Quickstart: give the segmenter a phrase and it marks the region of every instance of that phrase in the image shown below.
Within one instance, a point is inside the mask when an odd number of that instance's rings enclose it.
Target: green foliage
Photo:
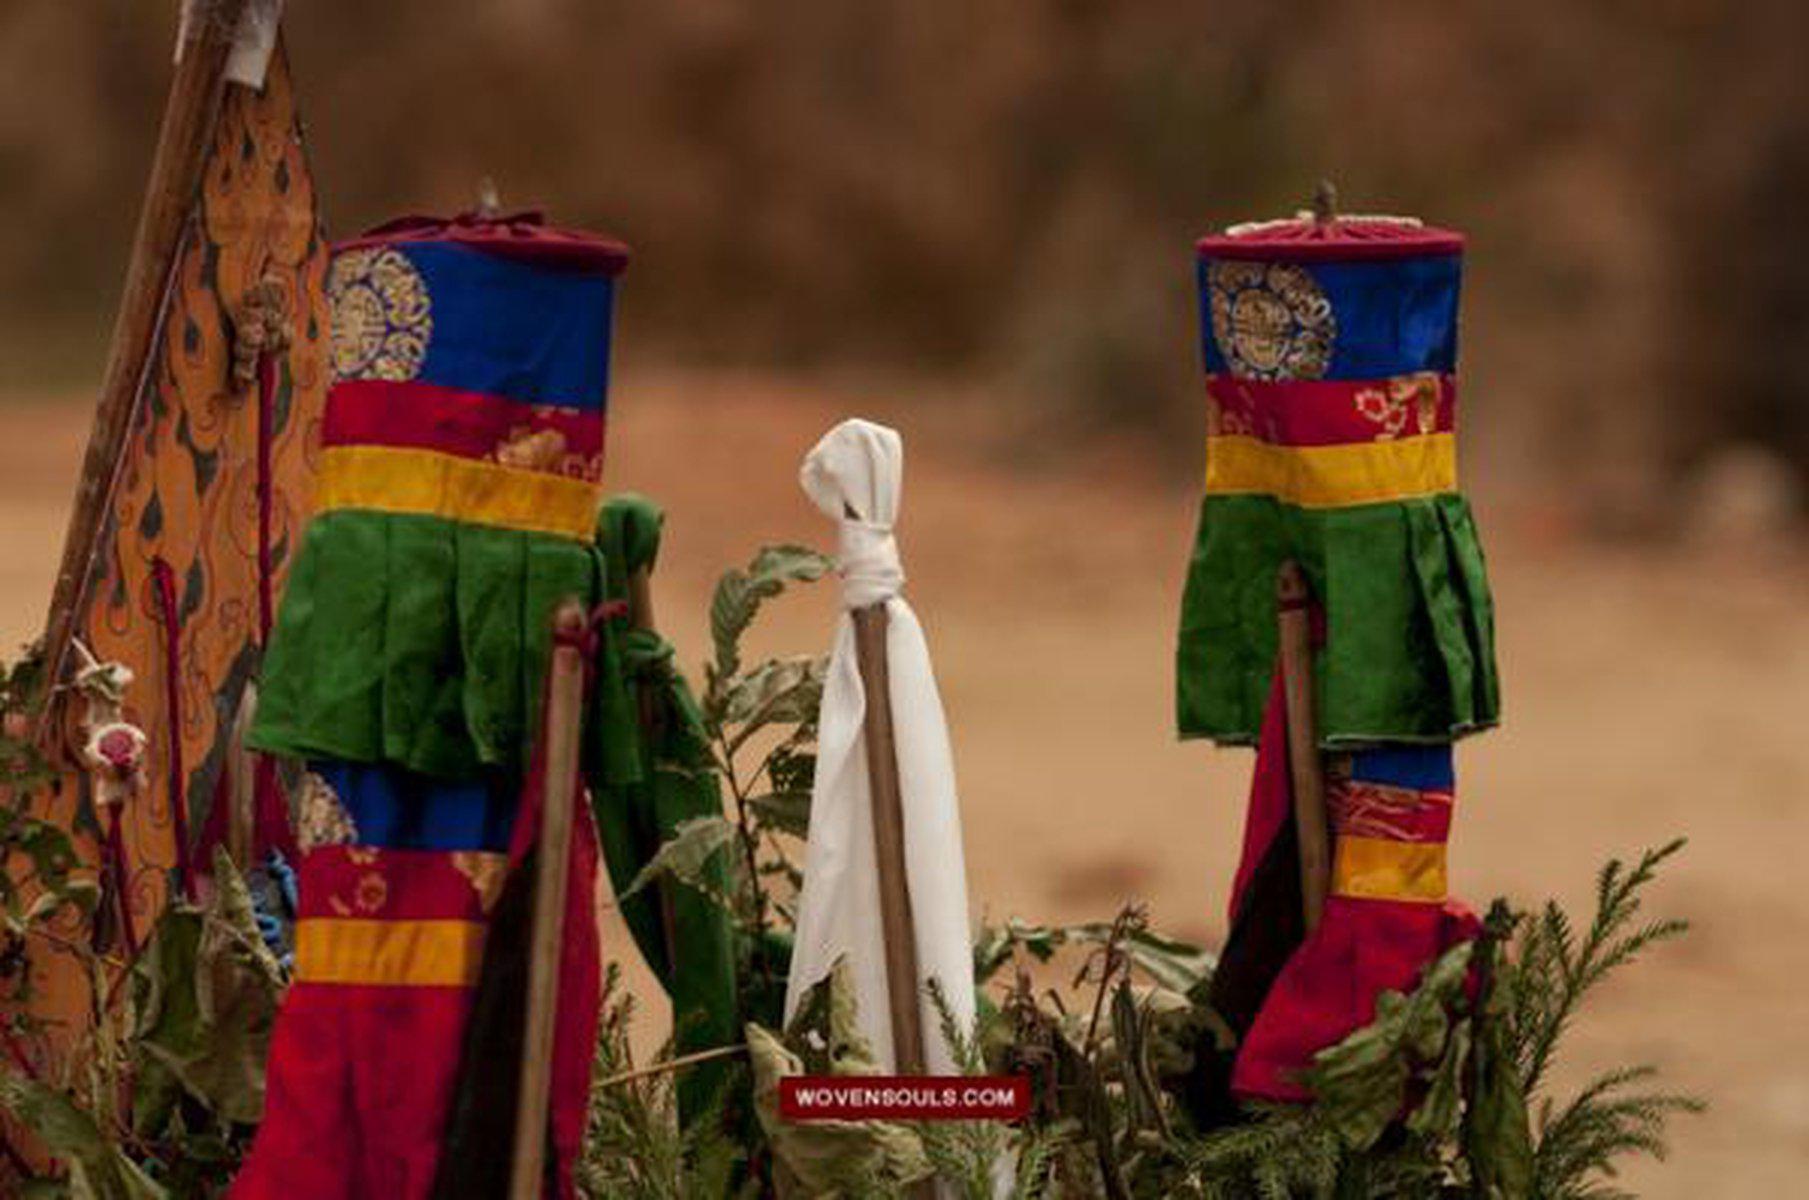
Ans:
[[[42,664],[38,647],[32,646],[13,664],[0,663],[0,799],[11,794],[16,801],[23,793],[49,780],[51,774],[37,746],[29,734],[32,720],[41,699]]]
[[[1509,999],[1504,1013],[1505,1051],[1513,1056],[1525,1096],[1538,1094],[1563,1032],[1570,1027],[1587,993],[1650,946],[1682,935],[1689,925],[1680,919],[1639,920],[1643,896],[1658,867],[1683,847],[1681,838],[1642,855],[1632,868],[1615,859],[1598,874],[1594,917],[1579,939],[1571,919],[1554,903],[1547,903],[1537,915],[1521,921],[1513,958],[1503,964],[1502,982]],[[1656,1073],[1650,1066],[1617,1068],[1597,1077],[1562,1105],[1549,1097],[1540,1098],[1532,1167],[1532,1195],[1560,1200],[1603,1200],[1627,1194],[1601,1182],[1614,1174],[1615,1160],[1631,1155],[1665,1156],[1665,1126],[1672,1115],[1701,1111],[1703,1103],[1694,1097],[1642,1087]]]
[[[1374,1146],[1409,1104],[1415,1088],[1427,1089],[1427,1099],[1411,1115],[1408,1128],[1415,1133],[1448,1134],[1453,1128],[1469,1041],[1468,1026],[1460,1023],[1454,1033],[1451,1017],[1463,1007],[1463,991],[1473,952],[1470,942],[1453,947],[1428,969],[1419,987],[1410,995],[1385,990],[1377,999],[1374,1022],[1319,1054],[1304,1080],[1318,1100],[1321,1114],[1351,1150],[1366,1151]]]
[[[1001,927],[982,926],[974,941],[975,980],[984,985],[1021,950],[1040,962],[1049,962],[1062,949],[1077,945],[1103,947],[1113,939],[1115,922],[1089,922],[1060,926],[1032,924],[1013,918]],[[1179,992],[1189,992],[1210,977],[1216,958],[1202,947],[1155,932],[1142,923],[1131,928],[1118,929],[1117,949],[1128,958],[1129,964],[1147,975],[1152,982]]]
[[[661,873],[692,882],[709,856],[733,841],[740,849],[732,894],[709,893],[735,914],[744,949],[746,1009],[759,1129],[749,1131],[742,1185],[776,1172],[796,1195],[893,1196],[931,1172],[961,1196],[992,1197],[1003,1161],[1013,1198],[1320,1197],[1472,1197],[1476,1200],[1604,1200],[1621,1194],[1605,1183],[1628,1154],[1662,1154],[1668,1117],[1701,1108],[1697,1100],[1647,1088],[1648,1067],[1615,1070],[1561,1103],[1544,1094],[1545,1073],[1584,999],[1612,972],[1686,927],[1678,921],[1637,922],[1643,892],[1676,844],[1602,871],[1593,916],[1581,935],[1555,903],[1526,918],[1498,900],[1479,939],[1445,953],[1411,991],[1380,996],[1373,1023],[1320,1054],[1306,1076],[1317,1097],[1313,1106],[1255,1108],[1231,1128],[1195,1129],[1181,1100],[1204,1055],[1229,1053],[1236,1037],[1205,1001],[1215,960],[1208,951],[1150,928],[1146,911],[1133,905],[1111,921],[1049,926],[1015,919],[979,930],[973,951],[976,986],[998,985],[973,1032],[952,1028],[945,999],[937,998],[963,1070],[1025,1074],[1032,1082],[1033,1116],[1009,1132],[994,1123],[779,1123],[774,1106],[777,1079],[788,1073],[863,1074],[873,1067],[853,1022],[852,994],[838,973],[812,991],[783,1035],[774,1033],[797,873],[787,850],[807,834],[822,660],[787,656],[744,666],[742,644],[762,605],[790,584],[822,578],[830,560],[805,549],[764,549],[747,568],[725,574],[711,605],[713,649],[702,708],[717,768],[735,802],[732,816],[687,823],[634,884],[637,889]],[[682,1162],[669,1114],[648,1125],[652,1108],[593,1128],[593,1157]],[[1081,958],[1067,989],[1037,988],[1031,977],[1066,955]]]
[[[130,969],[135,1024],[128,1045],[135,1083],[133,1125],[142,1134],[167,1128],[183,1097],[212,1115],[225,1127],[257,1124],[263,1112],[265,1056],[284,985],[283,973],[257,930],[250,894],[224,849],[215,851],[213,892],[205,908],[173,905],[154,929],[151,939]]]
[[[163,1200],[170,1194],[132,1160],[118,1136],[102,1130],[90,1112],[62,1092],[42,1083],[8,1072],[0,1072],[0,1109],[38,1137],[50,1154],[68,1166],[67,1179],[41,1181],[35,1195],[86,1200]]]
[[[743,640],[765,603],[779,596],[789,587],[819,581],[833,569],[833,559],[806,547],[786,545],[762,548],[746,567],[725,572],[713,593],[710,612],[713,659],[704,665],[705,685],[700,708],[715,767],[730,798],[731,812],[724,826],[686,831],[697,846],[714,842],[732,829],[735,852],[727,907],[739,932],[739,993],[743,998],[745,1020],[775,1024],[788,960],[793,898],[802,878],[793,856],[808,832],[809,797],[815,766],[815,740],[826,662],[821,656],[785,656],[745,665]],[[680,871],[686,860],[682,854],[648,870]]]
[[[680,822],[627,887],[617,894],[618,903],[626,900],[665,877],[673,878],[717,899],[724,907],[733,908],[735,897],[721,892],[711,875],[712,860],[723,848],[732,844],[737,835],[736,825],[722,817],[697,817]]]
[[[678,1068],[671,1064],[669,1044],[648,1068],[637,1069],[629,1039],[635,1006],[633,996],[622,990],[619,966],[611,963],[605,977],[603,1015],[595,1057],[585,1147],[574,1174],[581,1193],[602,1200],[689,1200],[693,1197],[729,1197],[737,1194],[737,1170],[746,1155],[724,1130],[720,1096],[716,1108],[681,1129],[676,1114]]]
[[[66,1167],[67,1177],[43,1182],[44,1194],[129,1200],[155,1196],[203,1197],[218,1194],[232,1173],[263,1110],[265,1060],[272,1027],[285,980],[257,931],[248,891],[223,851],[216,856],[212,893],[200,909],[178,901],[163,913],[134,962],[119,967],[85,952],[97,1000],[94,1027],[69,1058],[68,1080],[62,1088],[0,1068],[0,1104]]]
[[[0,998],[19,1007],[8,1017],[19,1034],[37,1031],[23,1004],[32,994],[26,947],[35,941],[74,958],[89,980],[93,999],[90,1028],[64,1055],[53,1078],[25,1074],[15,1065],[0,1066],[0,1110],[35,1137],[56,1165],[51,1176],[19,1182],[25,1196],[87,1200],[154,1200],[211,1196],[223,1189],[263,1112],[264,1058],[285,979],[257,929],[249,891],[225,854],[216,855],[211,891],[202,907],[174,902],[161,914],[135,958],[127,963],[96,951],[88,938],[63,934],[67,917],[85,918],[96,910],[101,891],[66,830],[29,814],[30,795],[50,774],[24,736],[23,715],[36,698],[35,663],[16,667],[0,667],[0,840]]]

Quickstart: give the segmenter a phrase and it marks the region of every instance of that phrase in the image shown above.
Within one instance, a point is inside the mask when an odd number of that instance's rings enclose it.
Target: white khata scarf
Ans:
[[[910,605],[899,594],[904,578],[893,533],[901,492],[902,444],[896,430],[858,419],[843,422],[825,435],[802,463],[801,485],[818,507],[838,523],[843,609],[852,610],[882,603],[886,606],[888,663],[904,823],[905,859],[921,982],[920,997],[927,1067],[934,1074],[958,1072],[926,985],[939,979],[959,1029],[972,1030],[974,1017],[971,943],[961,827],[949,737],[923,631]],[[865,703],[852,618],[845,610],[839,621],[823,695],[804,875],[785,1009],[788,1022],[808,989],[827,976],[837,958],[846,958],[859,1007],[860,1026],[883,1070],[895,1068],[863,725]]]

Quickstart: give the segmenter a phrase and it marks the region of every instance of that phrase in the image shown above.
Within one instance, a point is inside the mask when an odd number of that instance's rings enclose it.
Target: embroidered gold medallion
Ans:
[[[346,252],[335,258],[328,273],[327,288],[331,306],[332,367],[336,380],[372,379],[402,382],[415,377],[421,368],[432,333],[431,301],[424,279],[405,255],[392,248],[376,247]]]
[[[351,844],[358,840],[355,824],[332,786],[321,775],[307,771],[302,777],[298,804],[296,839],[299,850],[304,854],[322,846]]]
[[[1337,324],[1331,303],[1309,272],[1296,265],[1215,260],[1209,267],[1210,313],[1213,336],[1234,377],[1270,381],[1322,378],[1329,367]]]

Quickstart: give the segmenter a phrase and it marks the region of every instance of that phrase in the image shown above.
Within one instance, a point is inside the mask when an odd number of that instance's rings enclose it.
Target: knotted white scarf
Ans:
[[[939,979],[959,1028],[971,1031],[974,1017],[971,941],[959,810],[947,727],[921,626],[908,603],[898,593],[905,579],[892,532],[901,491],[902,443],[896,430],[861,420],[847,420],[830,431],[807,456],[800,471],[803,488],[820,509],[838,523],[843,609],[886,605],[888,665],[903,813],[906,868],[921,981],[920,998],[928,1070],[953,1074],[957,1069],[927,990],[928,980]],[[852,618],[845,611],[839,620],[822,702],[808,844],[785,1009],[788,1022],[807,990],[826,976],[837,958],[846,957],[857,996],[861,1028],[883,1069],[895,1069],[864,733],[865,702]]]

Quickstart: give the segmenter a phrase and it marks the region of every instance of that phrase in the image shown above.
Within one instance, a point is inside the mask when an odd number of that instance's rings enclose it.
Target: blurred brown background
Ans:
[[[1650,1196],[1788,1196],[1809,1160],[1809,902],[1799,885],[1809,791],[1800,715],[1809,690],[1809,570],[1799,529],[1809,458],[1809,221],[1808,6],[1783,0],[1268,3],[916,0],[627,3],[623,0],[297,0],[286,26],[324,208],[339,235],[404,211],[465,209],[488,174],[511,204],[624,236],[637,255],[624,287],[609,472],[671,505],[660,609],[687,662],[702,657],[704,603],[715,572],[766,539],[829,538],[794,487],[796,460],[831,421],[855,412],[899,425],[912,448],[903,545],[954,721],[975,896],[994,917],[1097,918],[1137,894],[1176,932],[1215,940],[1237,838],[1248,756],[1173,743],[1169,712],[1171,632],[1191,530],[1202,430],[1189,242],[1212,225],[1292,211],[1328,175],[1352,211],[1411,212],[1470,233],[1464,374],[1466,462],[1498,587],[1508,724],[1465,746],[1454,877],[1465,895],[1584,900],[1597,862],[1687,832],[1694,842],[1657,899],[1699,929],[1615,988],[1577,1035],[1569,1079],[1606,1062],[1649,1057],[1715,1107],[1677,1130],[1678,1160],[1629,1181]],[[0,0],[0,643],[10,648],[39,629],[167,76],[175,5],[131,0]],[[780,607],[768,638],[786,651],[828,644],[828,590]]]

